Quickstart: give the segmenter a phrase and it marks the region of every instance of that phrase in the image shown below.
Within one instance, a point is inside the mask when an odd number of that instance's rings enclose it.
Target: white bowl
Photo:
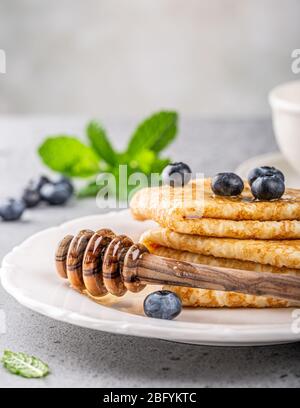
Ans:
[[[295,81],[280,85],[273,89],[269,95],[269,101],[272,108],[273,126],[278,145],[281,151],[287,160],[294,168],[300,174],[300,81]]]

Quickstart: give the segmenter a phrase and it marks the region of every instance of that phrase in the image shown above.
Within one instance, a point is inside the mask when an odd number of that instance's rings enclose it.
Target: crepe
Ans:
[[[269,265],[261,264],[249,261],[243,261],[234,259],[222,258],[217,258],[213,256],[202,255],[186,251],[178,250],[161,246],[147,242],[146,245],[150,252],[160,256],[170,258],[179,259],[185,262],[202,264],[206,265],[226,268],[233,269],[237,269],[257,272],[266,273],[264,272],[286,274],[297,276],[298,274],[300,278],[300,270],[291,268],[280,268]]]
[[[183,226],[192,231],[193,225],[198,225],[198,233],[203,233],[202,227],[210,231],[209,235],[218,234],[216,224],[209,221],[201,223],[192,222],[201,218],[240,221],[248,220],[265,221],[300,221],[300,190],[292,189],[287,189],[283,197],[275,201],[256,201],[251,193],[249,184],[245,181],[245,189],[239,197],[225,197],[215,196],[211,191],[211,179],[196,179],[182,188],[175,188],[167,186],[147,188],[138,191],[132,199],[130,205],[133,216],[140,220],[152,219],[169,227],[175,221],[193,220]],[[255,230],[256,238],[268,237],[272,234],[282,238],[299,238],[299,224],[286,222],[277,224],[247,224],[243,234],[243,227],[238,224],[224,223],[222,234],[230,234],[239,233],[239,239],[243,236],[249,237],[250,232]],[[177,228],[177,224],[173,228]]]
[[[300,239],[300,221],[293,220],[277,221],[262,221],[250,220],[238,221],[221,219],[205,218],[184,218],[178,211],[162,209],[161,212],[155,211],[152,214],[148,213],[148,217],[159,224],[160,226],[180,233],[198,235],[212,237],[219,237],[245,239]]]
[[[155,220],[162,227],[145,232],[140,241],[147,246],[151,252],[163,256],[194,263],[199,263],[253,271],[295,274],[300,273],[300,190],[288,189],[280,200],[272,201],[257,201],[252,196],[249,184],[245,181],[245,189],[239,197],[221,197],[213,195],[210,179],[198,179],[181,188],[174,188],[167,186],[143,189],[136,193],[130,204],[133,217],[139,220]],[[229,292],[179,287],[170,288],[181,297],[185,306],[220,307],[287,307],[295,305],[285,300]]]
[[[203,237],[195,235],[182,234],[162,228],[157,228],[145,232],[141,238],[141,242],[146,245],[157,245],[179,250],[186,251],[202,255],[213,256],[219,258],[226,258],[244,261],[249,261],[266,265],[271,265],[279,268],[284,267],[296,269],[300,269],[300,240],[244,240],[229,238],[221,238]]]
[[[217,308],[225,307],[230,308],[263,308],[296,307],[300,304],[270,297],[256,296],[238,293],[203,289],[190,288],[175,286],[164,286],[164,289],[173,291],[180,297],[184,306],[198,307]],[[242,269],[259,272],[267,272],[280,273],[292,275],[300,275],[300,271],[285,269],[281,269],[267,265],[263,265],[251,262],[246,262],[235,260],[205,256],[189,252],[177,250],[155,245],[148,244],[148,248],[153,254],[182,261],[236,269]]]

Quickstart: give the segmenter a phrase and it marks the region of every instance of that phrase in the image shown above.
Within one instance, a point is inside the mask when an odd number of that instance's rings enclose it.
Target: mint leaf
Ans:
[[[80,177],[84,178],[99,173],[99,159],[93,150],[74,137],[70,137],[62,135],[55,137],[51,137],[45,140],[38,150],[40,156],[44,163],[51,169],[69,177]]]
[[[177,120],[167,128],[161,137],[151,148],[154,152],[158,153],[163,150],[175,139],[177,132],[178,129],[177,124]]]
[[[97,185],[96,181],[92,181],[94,182],[91,182],[87,185],[83,187],[80,189],[79,190],[76,195],[77,195],[78,198],[80,198],[95,197],[97,194],[101,186]]]
[[[145,149],[136,156],[136,158],[129,163],[130,167],[134,169],[135,168],[146,174],[150,174],[151,172],[152,166],[156,158],[156,156],[154,152],[150,150],[146,149]]]
[[[165,148],[175,137],[177,132],[177,126],[178,116],[176,112],[168,111],[162,111],[153,115],[140,124],[134,133],[128,145],[127,152],[128,155],[133,158],[142,151],[146,149],[153,150],[154,152],[158,152]]]
[[[49,369],[48,365],[43,362],[39,359],[21,352],[17,353],[7,350],[5,350],[2,359],[3,366],[9,371],[14,374],[27,378],[40,378],[45,376],[49,374]]]
[[[117,157],[115,152],[111,144],[108,139],[105,129],[96,121],[91,121],[87,127],[87,135],[90,141],[93,148],[102,159],[107,163],[113,166],[117,165]]]
[[[163,170],[171,161],[169,158],[156,158],[154,162],[152,164],[151,172],[154,173],[158,173],[160,174]]]

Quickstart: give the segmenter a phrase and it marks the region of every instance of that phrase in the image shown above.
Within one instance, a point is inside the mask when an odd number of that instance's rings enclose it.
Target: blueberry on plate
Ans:
[[[16,221],[20,219],[24,212],[25,208],[25,203],[21,200],[15,199],[9,198],[11,199],[7,199],[0,202],[0,216],[2,217],[3,221]]]
[[[180,298],[173,292],[165,290],[161,290],[152,293],[147,296],[144,301],[144,311],[147,317],[162,319],[171,320],[178,316],[182,309],[182,304]]]
[[[55,184],[51,183],[47,183],[41,188],[40,193],[42,200],[46,202],[51,205],[62,205],[66,203],[69,199],[71,195],[69,187],[62,183]]]
[[[252,184],[251,189],[253,195],[256,199],[261,200],[273,200],[278,199],[282,197],[285,191],[285,184],[281,177],[277,175],[267,176],[257,178]]]
[[[250,185],[251,186],[256,179],[260,177],[267,176],[271,176],[275,175],[281,178],[283,182],[285,182],[285,178],[283,173],[279,170],[274,167],[266,166],[261,166],[263,167],[254,168],[253,171],[252,169],[248,175],[248,181]]]
[[[237,196],[241,194],[244,188],[244,182],[239,176],[234,173],[227,172],[225,173],[220,173],[213,177],[211,187],[214,193],[219,196]]]
[[[190,181],[191,177],[191,172],[192,174],[190,167],[186,164],[182,162],[175,162],[177,163],[172,163],[165,167],[162,173],[162,179],[163,183],[171,186],[172,187],[182,187]]]

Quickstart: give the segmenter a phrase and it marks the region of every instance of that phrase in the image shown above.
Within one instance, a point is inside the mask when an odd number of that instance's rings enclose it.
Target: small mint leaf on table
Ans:
[[[78,177],[85,178],[99,173],[99,158],[92,148],[87,146],[75,137],[70,137],[63,135],[60,136],[52,137],[47,138],[39,148],[38,152],[42,160],[49,168],[66,176],[71,177]]]
[[[94,120],[89,123],[86,130],[88,138],[90,141],[92,146],[95,151],[99,156],[101,158],[107,163],[112,166],[118,165],[117,155],[112,146],[109,140],[105,130],[100,123]]]
[[[40,378],[44,377],[49,374],[49,368],[47,364],[43,362],[39,359],[33,356],[29,356],[28,354],[19,352],[14,352],[7,350],[5,350],[2,359],[3,366],[10,372],[17,375],[27,378]]]
[[[161,111],[144,120],[136,129],[129,142],[126,154],[132,158],[133,158],[141,152],[147,149],[157,153],[165,148],[175,138],[177,131],[178,116],[176,112],[170,111]]]

